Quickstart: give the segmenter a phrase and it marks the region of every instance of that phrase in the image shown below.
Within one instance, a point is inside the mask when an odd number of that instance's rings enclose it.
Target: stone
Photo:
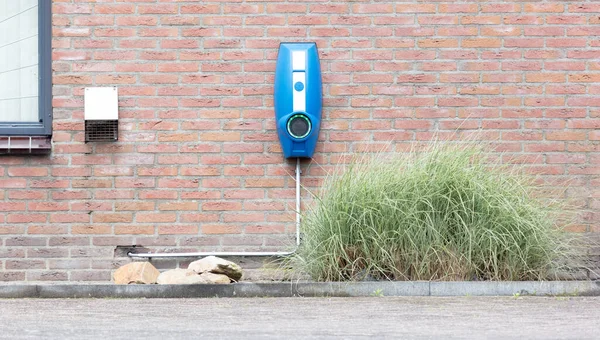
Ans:
[[[122,266],[114,272],[113,277],[115,284],[155,284],[160,273],[151,263],[147,262],[133,262]]]
[[[179,268],[180,269],[175,269],[166,271],[160,274],[157,280],[157,284],[193,284],[206,283],[204,278],[201,278],[198,274],[193,271]]]
[[[242,276],[242,270],[240,266],[230,261],[225,260],[221,258],[213,256],[209,256],[193,262],[188,266],[188,269],[200,274],[207,272],[217,274],[222,274],[226,275],[234,281],[239,281]]]
[[[168,270],[164,272],[163,272],[158,276],[157,281],[158,284],[181,284],[187,277],[188,270],[184,269],[178,269],[180,268],[176,269]],[[195,272],[194,275],[196,275]]]
[[[188,269],[172,269],[164,272],[160,274],[157,280],[157,284],[227,284],[231,282],[230,278],[228,276],[221,274],[215,274],[207,272],[200,274]]]
[[[205,272],[199,275],[196,275],[204,281],[203,283],[214,284],[227,284],[231,283],[231,281],[230,277],[224,274],[216,274],[209,272]]]

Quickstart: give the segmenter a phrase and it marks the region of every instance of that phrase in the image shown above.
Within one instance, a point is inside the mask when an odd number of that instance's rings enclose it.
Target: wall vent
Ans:
[[[118,140],[118,120],[85,120],[85,142],[113,142]]]
[[[118,89],[115,87],[93,87],[85,89],[84,99],[85,137],[85,142],[113,142],[118,140]]]

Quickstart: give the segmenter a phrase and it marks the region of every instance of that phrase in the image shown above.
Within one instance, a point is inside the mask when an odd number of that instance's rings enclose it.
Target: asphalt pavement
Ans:
[[[386,297],[376,293],[371,298],[215,298],[191,299],[0,299],[0,338],[5,339],[258,339],[388,339],[392,338],[417,339],[600,339],[600,297]]]

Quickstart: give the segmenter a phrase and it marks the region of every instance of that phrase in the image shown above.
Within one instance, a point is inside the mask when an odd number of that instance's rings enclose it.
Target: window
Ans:
[[[0,0],[0,137],[0,149],[5,149],[8,141],[8,148],[11,149],[11,138],[13,149],[26,148],[28,143],[29,149],[38,147],[40,143],[32,142],[32,138],[19,138],[23,137],[43,137],[47,140],[51,133],[51,21],[51,0]]]

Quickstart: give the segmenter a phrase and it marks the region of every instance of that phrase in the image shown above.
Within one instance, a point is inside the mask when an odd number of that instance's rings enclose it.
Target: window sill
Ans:
[[[51,152],[51,136],[0,136],[0,155],[31,154],[47,154]]]

